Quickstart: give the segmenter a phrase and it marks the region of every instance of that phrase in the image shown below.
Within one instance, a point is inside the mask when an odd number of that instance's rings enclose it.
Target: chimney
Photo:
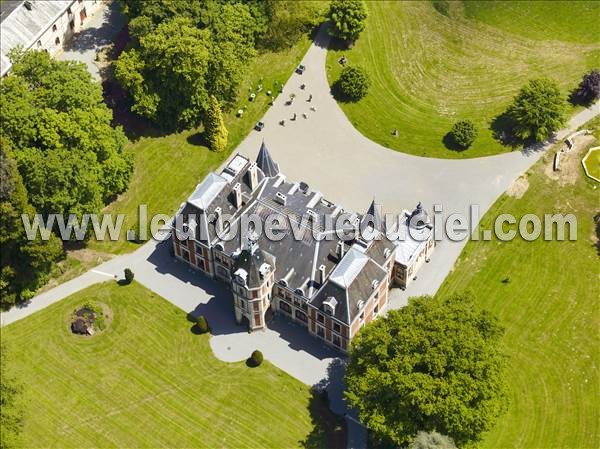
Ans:
[[[276,192],[275,199],[276,202],[284,206],[286,205],[287,200],[286,195],[285,195],[280,192]]]
[[[337,244],[336,253],[340,260],[344,257],[345,253],[345,245],[343,241],[341,239]]]
[[[248,169],[249,184],[250,190],[254,191],[258,185],[258,180],[257,167],[256,163],[252,163]]]
[[[325,269],[327,268],[323,264],[319,266],[319,271],[320,275],[319,280],[320,284],[323,285],[325,281]]]
[[[238,209],[242,207],[242,200],[241,185],[239,182],[234,185],[233,190],[233,198],[234,206]]]
[[[223,230],[222,211],[221,207],[217,207],[214,212],[215,216],[216,223],[215,224],[217,233],[220,234]]]

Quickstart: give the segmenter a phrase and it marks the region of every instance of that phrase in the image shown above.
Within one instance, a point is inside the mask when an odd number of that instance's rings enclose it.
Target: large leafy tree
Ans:
[[[215,7],[216,11],[211,14],[209,26],[211,33],[211,50],[209,66],[207,77],[207,87],[208,92],[227,104],[232,104],[237,97],[239,85],[245,73],[248,62],[256,55],[255,40],[257,31],[255,20],[248,6],[241,3],[225,3]]]
[[[132,170],[131,158],[122,151],[127,140],[122,130],[111,126],[112,114],[103,102],[101,86],[93,82],[85,66],[81,63],[57,61],[49,57],[47,53],[34,51],[23,52],[17,51],[12,54],[13,64],[13,74],[0,82],[0,105],[2,116],[2,133],[14,146],[14,155],[32,206],[42,214],[97,213],[105,202],[126,189]]]
[[[259,42],[259,46],[276,51],[293,46],[298,40],[300,36],[321,23],[325,18],[326,10],[323,2],[288,0],[265,0],[263,3],[266,17],[268,21],[268,25],[260,37]]]
[[[530,80],[519,92],[507,112],[514,125],[513,131],[516,136],[522,139],[532,139],[536,141],[542,141],[548,138],[565,123],[565,103],[560,90],[556,83],[546,78]]]
[[[122,53],[115,65],[115,77],[131,94],[134,100],[133,111],[155,122],[165,129],[173,129],[197,126],[201,121],[202,113],[207,103],[206,78],[209,65],[209,56],[211,47],[209,31],[198,29],[189,18],[178,17],[160,24],[149,34],[139,38],[139,48],[133,48]]]
[[[382,440],[390,440],[397,445],[406,445],[420,431],[437,431],[449,436],[460,445],[479,439],[481,433],[489,429],[506,404],[502,374],[504,361],[499,345],[503,330],[487,312],[478,310],[468,295],[441,298],[420,297],[412,299],[407,306],[373,322],[360,332],[352,342],[346,374],[347,398],[350,404],[358,409],[361,421]]]
[[[360,34],[364,29],[367,16],[367,9],[364,0],[332,0],[331,2],[328,16],[331,22],[329,33],[335,37],[348,42],[353,42],[357,40]]]
[[[38,236],[33,240],[28,240],[21,220],[21,214],[33,215],[35,211],[28,203],[26,190],[12,153],[12,149],[8,139],[0,137],[0,246],[2,250],[0,254],[0,307],[5,309],[17,303],[30,298],[38,287],[44,282],[53,264],[62,255],[62,247],[57,237],[51,233],[49,240],[45,241]]]
[[[265,18],[258,3],[227,1],[223,2],[209,1],[197,6],[179,5],[186,2],[166,2],[163,8],[159,8],[152,2],[127,1],[125,10],[131,15],[130,30],[134,39],[134,46],[123,53],[115,64],[115,74],[118,81],[129,91],[134,101],[132,111],[152,121],[162,128],[168,130],[190,128],[199,125],[207,108],[209,95],[215,95],[219,101],[229,106],[237,99],[239,85],[250,61],[256,54],[255,46],[257,37],[263,33]]]

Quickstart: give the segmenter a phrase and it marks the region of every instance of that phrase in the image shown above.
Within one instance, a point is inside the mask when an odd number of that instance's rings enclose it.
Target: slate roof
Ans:
[[[373,281],[377,281],[379,286],[388,273],[371,259],[363,255],[366,259],[363,266],[357,273],[344,278],[350,282],[345,286],[340,285],[332,275],[311,301],[312,305],[324,311],[323,303],[331,297],[335,298],[338,304],[335,309],[334,317],[344,323],[349,324],[360,314],[363,308],[359,307],[361,301],[365,302],[373,293]],[[351,266],[355,263],[355,256],[353,252],[358,250],[351,249],[344,257],[336,269],[345,264],[345,259],[349,257],[352,259]],[[351,267],[352,272],[355,267]]]
[[[251,161],[237,154],[220,174],[211,174],[202,182],[177,214],[194,213],[198,216],[196,234],[202,229],[208,234],[211,245],[221,244],[224,252],[235,259],[233,272],[240,268],[248,271],[248,285],[259,285],[260,275],[257,271],[265,260],[275,269],[275,280],[293,291],[301,290],[303,297],[321,310],[328,297],[336,298],[335,317],[346,323],[350,323],[360,311],[358,304],[361,300],[366,301],[373,292],[373,281],[382,282],[388,274],[382,267],[386,259],[386,250],[395,251],[395,245],[378,229],[373,230],[374,237],[382,238],[368,242],[356,240],[354,235],[344,246],[349,248],[341,259],[337,253],[340,238],[331,227],[343,213],[351,223],[360,224],[361,215],[350,211],[325,199],[319,191],[312,190],[305,184],[288,180],[271,157],[263,142],[256,163],[258,174],[258,187],[250,190],[249,173]],[[251,255],[244,240],[246,232],[240,229],[242,216],[259,216],[263,226],[267,217],[276,215],[282,228],[274,233],[280,238],[270,239],[265,232],[258,232],[256,256]],[[230,235],[217,233],[215,211],[218,206],[224,214],[229,214],[234,217]],[[237,182],[242,186],[243,207],[235,208],[233,200],[233,187]],[[376,228],[383,228],[383,219],[374,201],[368,211],[375,217]],[[322,280],[321,267],[325,268]]]
[[[234,275],[239,268],[243,269],[247,274],[246,283],[249,288],[256,288],[263,284],[263,279],[260,271],[262,264],[269,264],[271,270],[275,270],[273,258],[259,248],[253,253],[248,249],[242,250],[238,256],[234,259],[234,263],[231,271]]]
[[[396,246],[395,261],[407,267],[423,249],[432,236],[432,225],[428,224],[424,226],[418,227],[410,226],[410,223],[412,214],[405,210],[403,213],[403,220],[399,223],[397,228],[394,233],[395,237],[393,241]]]
[[[260,148],[256,163],[260,169],[261,169],[265,176],[270,177],[276,176],[279,172],[279,168],[278,164],[274,162],[263,140]]]
[[[12,65],[8,57],[8,54],[10,50],[20,45],[25,49],[31,48],[39,39],[44,32],[55,23],[57,19],[63,15],[69,6],[73,4],[75,0],[30,0],[32,10],[28,10],[21,1],[18,5],[14,2],[10,2],[5,6],[3,1],[1,6],[2,12],[2,21],[0,25],[0,75],[3,76],[9,71]],[[5,15],[5,8],[11,11]]]

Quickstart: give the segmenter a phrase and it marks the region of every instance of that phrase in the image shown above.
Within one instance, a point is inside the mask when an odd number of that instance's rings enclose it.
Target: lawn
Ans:
[[[431,2],[368,2],[369,15],[364,32],[351,50],[329,50],[327,60],[329,83],[338,79],[341,68],[337,61],[344,54],[352,65],[361,65],[369,71],[372,81],[368,95],[357,103],[341,104],[342,109],[357,129],[372,140],[398,151],[423,156],[447,158],[469,158],[511,151],[494,139],[490,127],[492,120],[504,111],[518,90],[531,78],[545,76],[557,80],[566,98],[585,72],[600,64],[600,23],[597,19],[600,7],[597,2],[450,2],[450,16],[446,17],[436,11]],[[463,152],[448,150],[442,140],[455,121],[469,118],[478,126],[479,136],[471,148]],[[392,136],[393,129],[398,129],[399,137]],[[576,109],[569,106],[569,114]]]
[[[285,83],[310,45],[310,41],[307,37],[302,39],[291,49],[278,52],[267,52],[262,54],[253,61],[248,68],[246,78],[240,86],[240,98],[238,106],[226,116],[226,124],[229,131],[229,141],[228,150],[222,153],[214,153],[202,144],[202,139],[198,137],[198,130],[189,131],[158,137],[142,137],[130,144],[126,150],[134,155],[134,175],[127,192],[107,207],[104,212],[114,215],[125,214],[122,236],[119,241],[90,241],[88,247],[98,252],[119,254],[135,250],[139,245],[126,241],[125,230],[138,228],[138,206],[142,204],[147,205],[149,217],[157,213],[172,215],[208,172],[217,168],[252,129],[268,108],[271,99],[266,94],[267,89],[277,94],[277,87]],[[262,93],[258,93],[254,101],[248,101],[250,92],[255,92],[259,84],[263,85]],[[237,109],[243,109],[245,114],[240,118],[236,117]]]
[[[600,352],[599,322],[600,274],[600,224],[594,225],[594,217],[600,217],[600,197],[595,182],[585,176],[577,159],[578,177],[576,183],[561,185],[548,177],[547,172],[553,161],[550,152],[527,173],[529,188],[521,199],[504,195],[495,203],[482,221],[482,228],[493,229],[493,219],[502,213],[512,214],[518,219],[525,214],[532,213],[540,217],[544,214],[571,213],[577,217],[578,240],[573,242],[527,242],[519,239],[509,242],[472,241],[468,243],[454,269],[440,289],[440,295],[471,289],[482,306],[495,314],[506,328],[504,346],[509,358],[507,377],[510,405],[495,427],[485,438],[481,448],[594,448],[600,446]]]
[[[589,155],[585,158],[584,163],[587,170],[590,175],[600,180],[600,148],[597,148],[592,151],[590,151]]]
[[[108,282],[88,288],[27,318],[1,329],[3,341],[8,345],[9,368],[23,383],[25,408],[24,447],[90,448],[95,447],[137,447],[258,448],[323,447],[323,429],[315,427],[311,410],[315,410],[315,401],[308,387],[265,361],[259,368],[248,368],[244,362],[229,364],[214,359],[208,343],[208,336],[194,334],[185,313],[135,282],[127,287]],[[87,301],[101,302],[109,306],[114,316],[111,324],[105,331],[92,337],[76,336],[69,331],[69,320],[72,312]]]

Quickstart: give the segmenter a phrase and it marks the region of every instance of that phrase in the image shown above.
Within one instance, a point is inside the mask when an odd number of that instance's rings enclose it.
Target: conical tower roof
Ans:
[[[263,140],[256,162],[257,165],[263,172],[265,176],[269,177],[273,177],[279,174],[279,167],[277,163],[273,160]]]
[[[374,198],[370,205],[369,209],[363,217],[363,224],[372,224],[375,229],[379,231],[384,231],[384,222],[381,214],[379,205],[376,202]]]

